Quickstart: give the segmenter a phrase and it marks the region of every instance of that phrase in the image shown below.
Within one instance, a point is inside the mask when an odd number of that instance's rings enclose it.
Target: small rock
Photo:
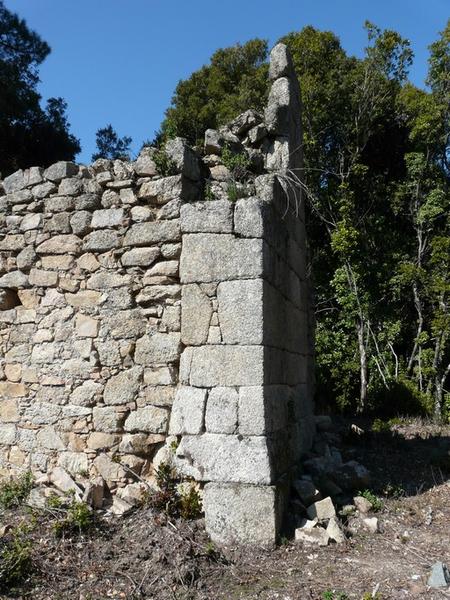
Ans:
[[[105,489],[105,483],[102,477],[98,476],[87,484],[83,495],[83,501],[90,505],[94,509],[100,509],[103,504]]]
[[[372,508],[372,503],[364,497],[360,496],[357,496],[353,498],[354,503],[356,507],[360,512],[365,514],[369,512]]]
[[[132,506],[127,502],[121,498],[115,495],[112,506],[110,510],[111,513],[117,516],[123,516],[127,514],[133,510],[133,506]]]
[[[336,517],[332,517],[329,521],[326,531],[330,538],[334,540],[337,544],[343,543],[346,539],[341,527],[340,523]]]
[[[298,529],[306,530],[310,530],[314,528],[318,523],[318,518],[311,520],[306,519],[302,519],[299,524]]]
[[[375,517],[371,517],[373,518],[364,518],[362,521],[367,530],[372,533],[378,533],[379,531],[379,522],[377,518]]]
[[[329,536],[327,532],[324,528],[318,527],[308,530],[299,528],[295,530],[295,540],[306,544],[322,546],[327,546],[329,541]]]
[[[49,479],[52,484],[63,492],[71,492],[73,491],[78,498],[82,498],[82,490],[64,469],[60,467],[55,467],[49,475]]]
[[[307,508],[307,514],[310,519],[314,519],[316,518],[320,521],[331,518],[337,515],[332,501],[330,497],[324,499],[316,502]]]
[[[450,583],[450,574],[448,569],[446,565],[441,562],[436,562],[432,567],[431,573],[428,580],[428,586],[435,589],[447,587]]]

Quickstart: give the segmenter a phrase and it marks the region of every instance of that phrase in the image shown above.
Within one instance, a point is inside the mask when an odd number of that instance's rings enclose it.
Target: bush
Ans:
[[[65,503],[63,499],[54,496],[49,499],[47,504],[50,508],[57,509],[63,516],[57,519],[53,525],[54,532],[58,537],[66,534],[80,534],[86,532],[94,526],[94,515],[90,507],[84,502],[76,500],[74,496],[71,497],[69,503]]]
[[[4,509],[10,509],[19,506],[25,502],[28,497],[33,486],[34,477],[30,471],[26,471],[17,478],[10,481],[4,482],[0,485],[0,507]]]
[[[170,463],[160,463],[160,465],[155,474],[157,483],[160,489],[149,497],[149,504],[156,509],[165,513],[171,517],[180,517],[187,520],[197,518],[201,515],[202,509],[202,505],[200,496],[194,482],[190,480],[179,482],[176,471]]]
[[[367,489],[366,490],[358,492],[358,495],[363,497],[370,502],[372,506],[372,510],[375,512],[378,512],[382,510],[383,506],[383,502],[371,491]]]
[[[176,165],[167,153],[164,147],[161,147],[153,152],[152,158],[155,163],[156,167],[158,173],[164,177],[174,175],[177,173]]]
[[[29,575],[32,570],[32,562],[31,558],[32,546],[29,536],[31,530],[31,526],[27,524],[21,524],[10,531],[8,535],[0,541],[0,589],[6,590],[22,582]]]
[[[228,144],[223,148],[221,157],[224,166],[226,166],[231,173],[233,178],[237,181],[244,181],[247,176],[250,165],[250,160],[246,153],[236,153],[232,151]]]

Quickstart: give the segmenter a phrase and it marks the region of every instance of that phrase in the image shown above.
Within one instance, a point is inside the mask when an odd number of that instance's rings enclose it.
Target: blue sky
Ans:
[[[69,104],[68,113],[72,132],[81,139],[82,153],[77,157],[80,162],[88,162],[95,147],[95,131],[110,122],[120,135],[130,135],[133,139],[133,150],[137,151],[142,141],[151,137],[160,124],[177,82],[205,64],[216,49],[257,37],[268,39],[273,45],[280,36],[310,24],[318,28],[335,31],[347,53],[361,55],[366,41],[363,23],[368,19],[383,28],[395,29],[411,41],[416,56],[411,75],[412,82],[423,85],[427,67],[428,45],[434,41],[450,16],[450,0],[162,0],[4,0],[7,8],[19,14],[52,48],[52,52],[40,69],[41,83],[39,90],[43,97],[63,96]]]

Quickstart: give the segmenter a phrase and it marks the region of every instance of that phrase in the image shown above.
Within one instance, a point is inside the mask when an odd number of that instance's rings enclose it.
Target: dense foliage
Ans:
[[[4,3],[0,0],[0,173],[5,176],[17,169],[34,165],[46,166],[58,160],[71,160],[80,150],[79,142],[70,132],[66,116],[67,105],[62,98],[50,98],[43,110],[40,105],[40,97],[35,88],[39,82],[38,67],[50,52],[50,47],[34,32],[29,30],[25,22],[5,8]]]
[[[308,192],[308,230],[316,292],[317,343],[317,401],[323,405],[358,411],[444,413],[449,406],[450,336],[449,292],[450,232],[449,150],[450,130],[450,22],[430,49],[428,89],[420,89],[408,82],[408,70],[414,57],[409,43],[397,33],[366,23],[368,42],[363,58],[348,56],[334,34],[309,27],[281,38],[290,48],[302,89],[305,168],[303,176]],[[179,83],[161,128],[161,137],[181,135],[196,143],[207,127],[217,127],[247,108],[262,108],[266,95],[266,42],[254,39],[246,45],[220,50],[213,55],[211,63]]]

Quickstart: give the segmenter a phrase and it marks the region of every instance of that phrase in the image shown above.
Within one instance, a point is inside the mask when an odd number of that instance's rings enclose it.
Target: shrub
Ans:
[[[76,500],[74,496],[72,496],[69,503],[64,506],[64,501],[58,498],[51,498],[48,505],[61,511],[63,516],[57,519],[53,525],[54,532],[57,536],[61,536],[65,534],[80,534],[86,532],[94,526],[94,514],[88,505],[84,502]]]
[[[248,170],[250,166],[250,159],[246,153],[234,153],[227,144],[222,151],[222,161],[224,165],[228,168],[232,175],[235,180],[239,181],[243,181],[248,174]]]
[[[156,480],[160,489],[149,497],[149,501],[150,505],[172,517],[180,517],[187,520],[197,518],[201,515],[202,509],[201,499],[193,481],[187,480],[180,483],[175,469],[170,463],[162,462],[155,474]]]
[[[29,524],[23,523],[10,531],[7,537],[0,540],[0,589],[8,589],[17,584],[21,583],[30,573],[32,569],[32,561],[31,559],[32,545],[29,535],[32,528]]]
[[[0,485],[0,507],[4,509],[10,509],[19,506],[24,503],[28,497],[33,486],[34,477],[30,471],[26,471],[17,478],[10,481],[4,482]]]
[[[248,197],[248,192],[247,187],[241,184],[238,184],[236,181],[232,180],[228,182],[227,190],[227,194],[228,198],[231,202],[234,202],[241,198]]]
[[[155,163],[156,167],[158,173],[164,177],[174,175],[177,173],[176,165],[167,153],[164,147],[161,147],[153,152],[152,158]]]
[[[367,489],[366,490],[358,492],[358,495],[363,497],[370,502],[372,506],[372,510],[375,512],[379,512],[383,507],[383,503],[378,496],[377,496],[371,491]]]

